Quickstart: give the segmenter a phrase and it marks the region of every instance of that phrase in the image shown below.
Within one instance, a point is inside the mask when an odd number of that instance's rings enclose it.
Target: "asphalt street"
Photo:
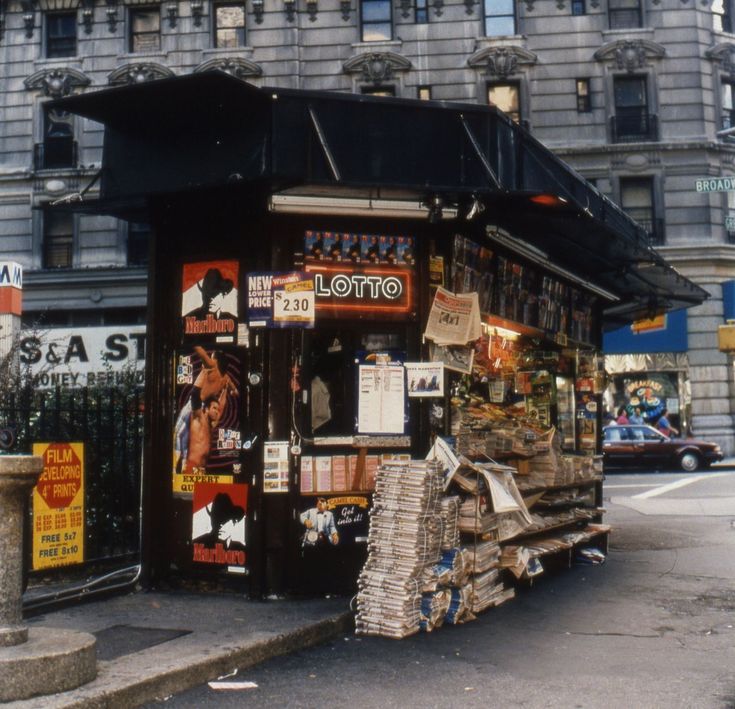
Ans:
[[[606,521],[614,526],[607,562],[601,566],[574,566],[564,573],[544,576],[530,588],[520,589],[516,598],[464,625],[444,627],[400,641],[350,636],[250,668],[226,679],[253,682],[251,689],[212,690],[206,684],[149,707],[382,707],[485,707],[495,705],[533,709],[544,707],[735,709],[735,471],[714,471],[703,473],[608,474],[605,486]]]

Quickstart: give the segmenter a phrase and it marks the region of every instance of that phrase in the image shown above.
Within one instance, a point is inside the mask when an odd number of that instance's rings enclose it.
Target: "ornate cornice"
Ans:
[[[75,89],[88,86],[91,82],[90,78],[80,71],[76,69],[63,67],[65,68],[44,69],[36,72],[24,80],[25,87],[29,90],[42,90],[47,97],[58,98],[69,95]]]
[[[174,72],[167,67],[154,63],[136,63],[122,66],[116,69],[108,75],[108,85],[122,85],[137,84],[160,79],[174,77]]]
[[[195,68],[193,73],[200,73],[212,70],[219,70],[239,79],[245,79],[249,77],[257,77],[262,76],[263,72],[262,67],[258,64],[242,57],[216,57],[204,62]]]
[[[519,46],[502,46],[500,47],[487,47],[476,52],[467,60],[468,65],[475,69],[484,69],[487,75],[503,79],[516,73],[520,65],[533,65],[537,63],[538,59],[537,55]]]
[[[728,42],[716,44],[705,52],[705,57],[721,64],[723,70],[728,73],[735,73],[735,44]]]
[[[343,71],[348,74],[362,74],[361,81],[378,85],[393,78],[395,73],[408,71],[412,66],[411,62],[403,56],[390,52],[375,52],[373,53],[362,53],[352,57],[343,64]]]
[[[618,69],[632,72],[644,67],[649,60],[663,58],[666,53],[665,47],[651,40],[641,39],[633,40],[619,40],[605,44],[594,53],[594,58],[599,62],[607,62],[614,63]]]

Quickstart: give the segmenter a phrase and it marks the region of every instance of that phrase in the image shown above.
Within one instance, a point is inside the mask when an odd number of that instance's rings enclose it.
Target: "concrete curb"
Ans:
[[[335,638],[354,629],[354,614],[348,611],[322,620],[312,622],[284,634],[255,633],[242,644],[202,647],[201,640],[190,636],[188,644],[194,646],[188,650],[185,642],[169,641],[164,655],[162,645],[108,662],[99,661],[97,679],[81,688],[61,694],[10,703],[3,706],[15,709],[36,709],[41,701],[45,709],[131,709],[147,702],[160,700],[171,694],[180,692],[228,673],[237,668],[247,668],[271,658],[309,647]]]

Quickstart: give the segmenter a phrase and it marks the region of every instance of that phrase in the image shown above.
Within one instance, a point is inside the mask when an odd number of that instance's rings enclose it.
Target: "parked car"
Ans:
[[[669,438],[649,425],[629,425],[611,425],[604,428],[603,459],[606,467],[629,467],[648,468],[679,467],[686,472],[693,472],[699,469],[708,467],[711,463],[722,460],[723,454],[719,444],[693,439],[683,439]]]

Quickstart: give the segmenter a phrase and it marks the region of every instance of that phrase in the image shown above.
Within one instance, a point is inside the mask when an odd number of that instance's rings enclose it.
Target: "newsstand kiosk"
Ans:
[[[144,474],[144,577],[150,586],[169,579],[230,579],[256,597],[289,591],[312,593],[352,590],[366,554],[370,504],[377,469],[386,459],[425,459],[437,435],[465,456],[488,455],[514,466],[529,505],[542,498],[544,486],[559,492],[575,482],[576,505],[598,519],[603,476],[585,473],[600,450],[600,397],[605,383],[598,353],[603,328],[702,302],[707,293],[678,275],[648,245],[643,230],[506,116],[490,107],[255,87],[223,73],[213,72],[104,90],[55,102],[64,109],[105,125],[104,150],[98,199],[69,204],[76,211],[111,215],[152,224],[147,333],[147,429]],[[562,515],[556,526],[580,523]],[[550,445],[529,447],[529,437]],[[556,463],[549,464],[552,436]]]

